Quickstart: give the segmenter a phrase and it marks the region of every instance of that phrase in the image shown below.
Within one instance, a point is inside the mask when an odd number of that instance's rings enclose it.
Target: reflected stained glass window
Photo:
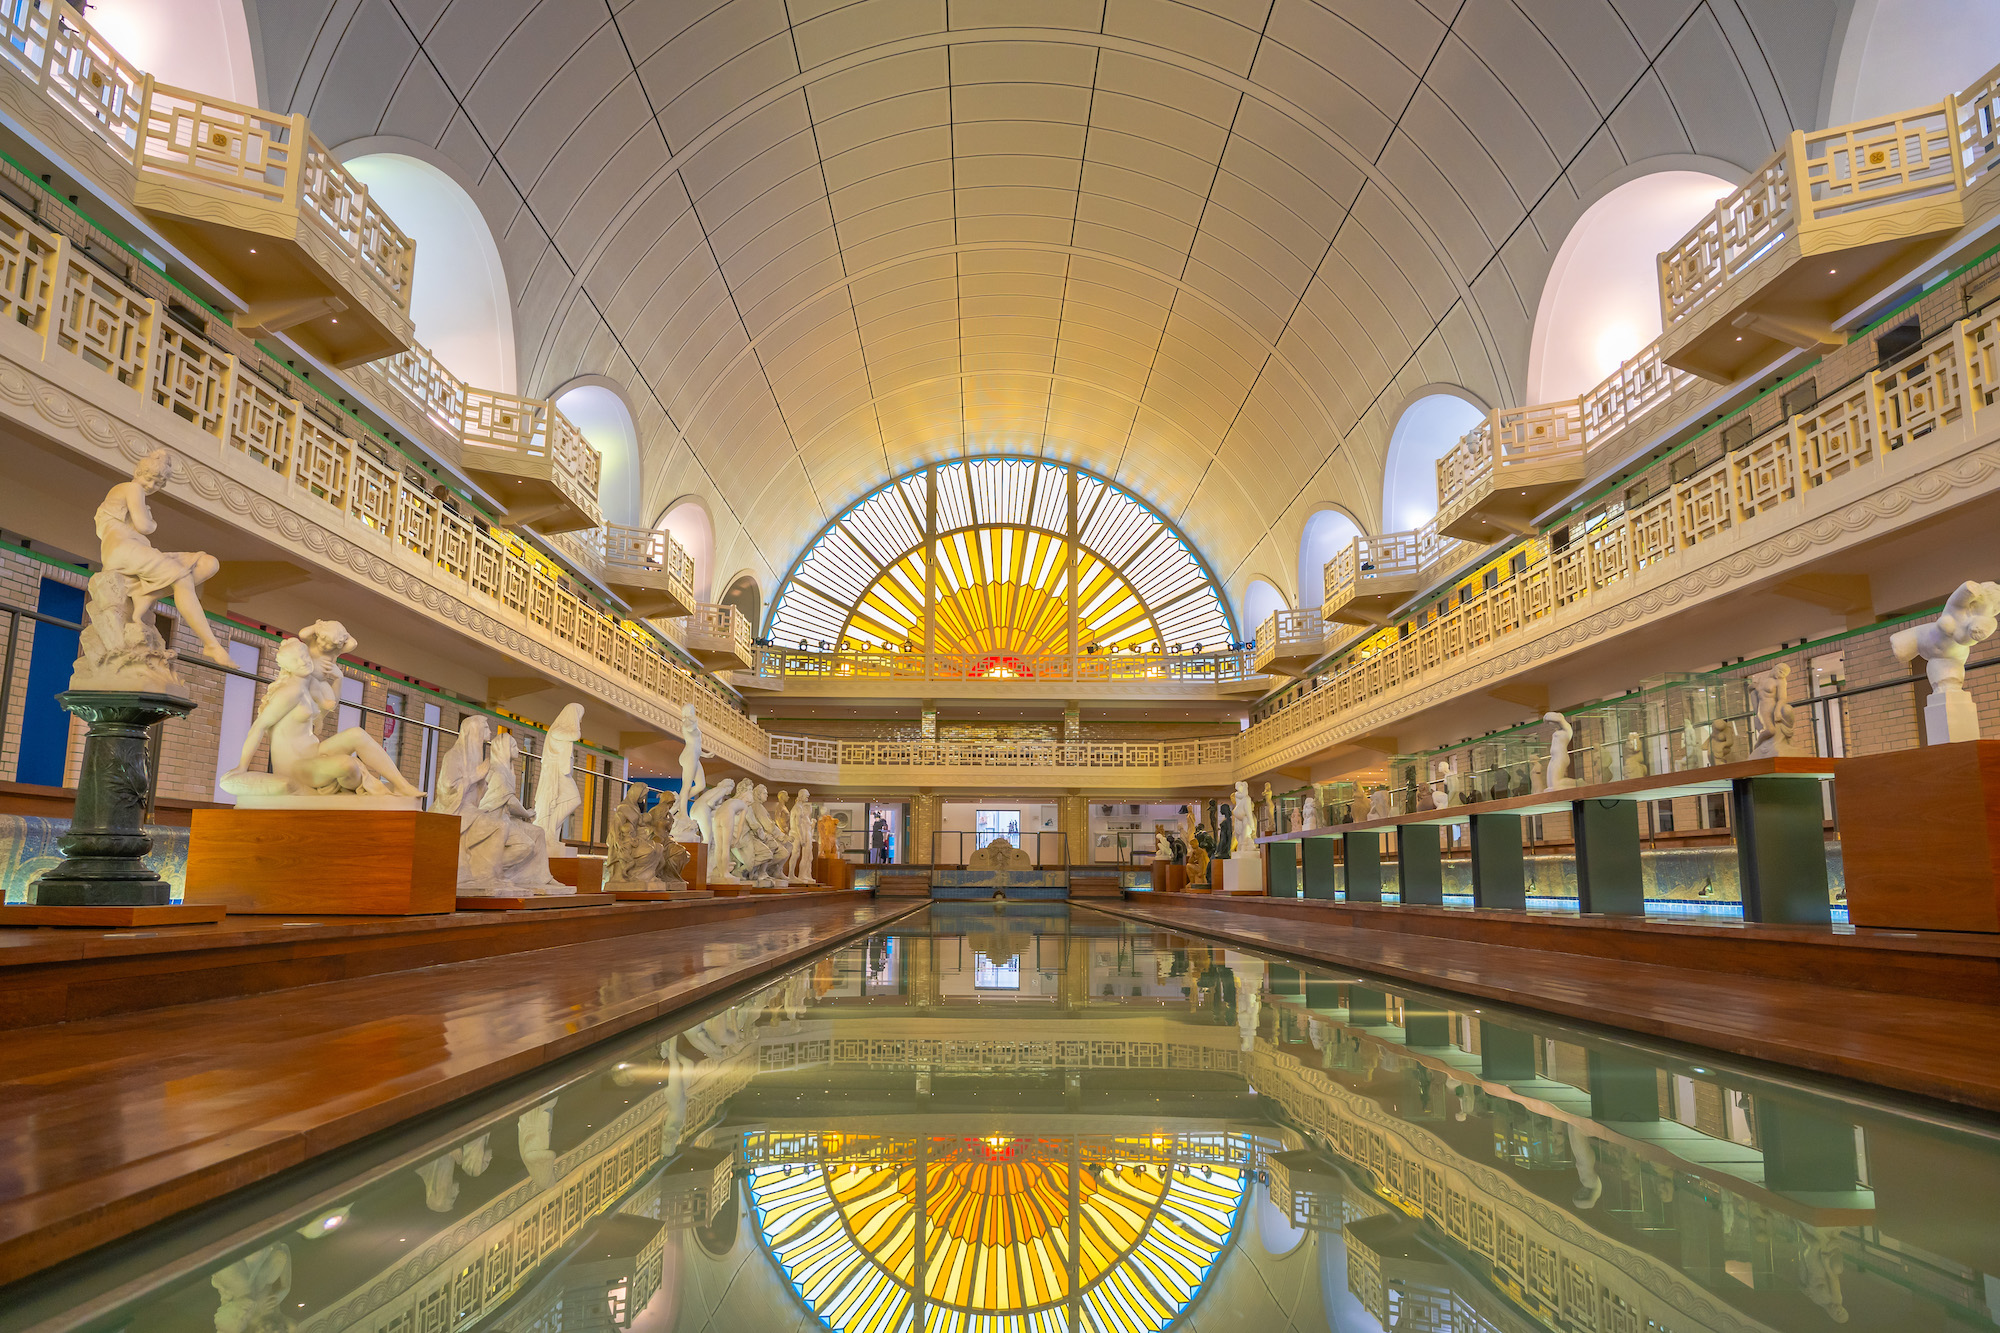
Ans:
[[[843,644],[856,649],[921,650],[925,645],[926,604],[932,609],[934,651],[1004,659],[1069,653],[1071,601],[1075,602],[1077,649],[1116,650],[1154,645],[1220,648],[1233,637],[1233,625],[1212,574],[1183,536],[1158,512],[1117,485],[1065,465],[1026,459],[986,459],[933,465],[885,485],[845,510],[819,534],[791,569],[774,599],[768,634],[778,646]]]
[[[917,1254],[922,1249],[924,1333],[1062,1333],[1077,1328],[1127,1333],[1166,1329],[1199,1292],[1231,1238],[1247,1188],[1249,1172],[1237,1164],[1177,1161],[1170,1141],[995,1137],[909,1140],[845,1136],[785,1136],[785,1162],[764,1156],[753,1134],[747,1143],[750,1194],[766,1246],[809,1310],[835,1333],[897,1333],[915,1328]]]

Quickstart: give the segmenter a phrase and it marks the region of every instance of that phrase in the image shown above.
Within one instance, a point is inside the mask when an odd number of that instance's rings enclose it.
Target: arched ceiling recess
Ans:
[[[390,133],[437,145],[473,178],[510,272],[530,392],[594,371],[641,389],[649,509],[689,490],[714,496],[718,564],[776,577],[835,512],[913,467],[946,458],[1005,453],[1072,460],[1131,489],[1179,523],[1233,586],[1254,567],[1288,568],[1310,507],[1331,498],[1373,527],[1392,409],[1420,384],[1448,381],[1495,405],[1519,401],[1541,280],[1582,200],[1631,162],[1682,153],[1754,165],[1791,126],[1813,120],[1836,8],[1738,0],[890,0],[587,5],[555,0],[291,0],[260,6],[267,86],[331,140]]]
[[[1206,562],[1167,519],[1123,488],[1073,466],[1041,460],[994,458],[936,464],[905,475],[863,497],[820,530],[778,588],[766,633],[774,643],[922,649],[927,618],[936,626],[927,643],[935,652],[998,658],[1001,670],[1032,670],[1026,656],[1069,653],[1073,601],[1078,650],[1113,650],[1151,645],[1217,648],[1234,637],[1226,602]]]

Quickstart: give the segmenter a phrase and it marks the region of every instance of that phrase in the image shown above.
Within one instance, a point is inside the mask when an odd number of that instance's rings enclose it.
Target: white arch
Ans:
[[[1324,565],[1362,533],[1359,525],[1344,511],[1330,506],[1322,508],[1310,515],[1302,532],[1298,562],[1299,605],[1303,608],[1319,606],[1323,599]]]
[[[683,496],[667,506],[654,523],[653,528],[667,531],[692,557],[694,565],[694,585],[697,596],[702,602],[713,602],[717,596],[714,586],[714,526],[706,502],[697,496]]]
[[[124,57],[162,82],[248,105],[260,105],[248,17],[242,0],[95,0],[87,8],[87,22]]]
[[[2000,61],[2000,7],[1987,0],[1853,0],[1845,27],[1833,45],[1831,91],[1824,124],[1842,124],[1938,102],[1945,94],[1964,90]]]
[[[602,376],[586,376],[570,381],[553,395],[556,407],[574,424],[601,456],[599,502],[605,523],[633,528],[639,525],[641,464],[637,427],[627,397],[619,386]]]
[[[1578,397],[1611,375],[1618,366],[1660,335],[1662,328],[1656,255],[1674,245],[1733,186],[1728,179],[1703,171],[1670,169],[1647,172],[1615,186],[1587,208],[1568,231],[1543,286],[1532,339],[1527,384],[1527,403],[1549,403]]]
[[[1485,409],[1465,391],[1445,386],[1434,386],[1430,392],[1421,391],[1402,409],[1392,433],[1384,469],[1381,532],[1400,532],[1419,528],[1436,515],[1438,501],[1435,462],[1486,417]]]
[[[346,147],[373,149],[342,158],[344,165],[363,182],[393,220],[417,243],[411,310],[417,339],[454,373],[474,386],[509,393],[518,392],[513,309],[506,276],[492,232],[472,196],[446,171],[422,157],[388,148],[394,141],[372,140]]]
[[[722,603],[735,606],[755,628],[759,626],[768,609],[765,605],[760,581],[752,571],[746,569],[740,571],[717,589],[716,596]]]
[[[1282,591],[1273,582],[1261,577],[1253,577],[1245,587],[1242,600],[1243,613],[1241,620],[1246,636],[1254,635],[1257,629],[1275,613],[1290,609]]]

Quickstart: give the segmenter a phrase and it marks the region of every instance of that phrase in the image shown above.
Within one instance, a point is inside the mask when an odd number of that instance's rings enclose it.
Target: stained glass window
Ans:
[[[925,646],[926,605],[932,607],[934,652],[1003,658],[1069,653],[1071,602],[1075,601],[1077,651],[1146,647],[1219,649],[1234,637],[1232,622],[1211,572],[1183,536],[1157,511],[1113,483],[1065,465],[1028,459],[984,459],[934,465],[886,484],[849,507],[824,528],[789,571],[774,600],[768,635],[776,644],[921,651]]]
[[[1231,1238],[1249,1181],[1242,1165],[1177,1160],[1172,1150],[1061,1138],[937,1137],[916,1140],[820,1135],[817,1151],[794,1141],[788,1162],[763,1160],[749,1171],[749,1190],[766,1246],[809,1310],[835,1333],[904,1333],[915,1328],[917,1255],[923,1253],[923,1333],[1063,1333],[1080,1327],[1105,1333],[1148,1333],[1168,1327],[1198,1294]]]

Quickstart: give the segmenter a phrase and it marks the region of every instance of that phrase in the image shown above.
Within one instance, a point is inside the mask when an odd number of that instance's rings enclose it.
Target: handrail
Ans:
[[[764,645],[755,648],[754,674],[767,679],[917,680],[922,681],[1033,680],[1087,683],[1126,682],[1224,684],[1256,680],[1260,674],[1251,665],[1252,654],[1240,652],[1208,653],[951,654],[870,650],[821,651]]]

